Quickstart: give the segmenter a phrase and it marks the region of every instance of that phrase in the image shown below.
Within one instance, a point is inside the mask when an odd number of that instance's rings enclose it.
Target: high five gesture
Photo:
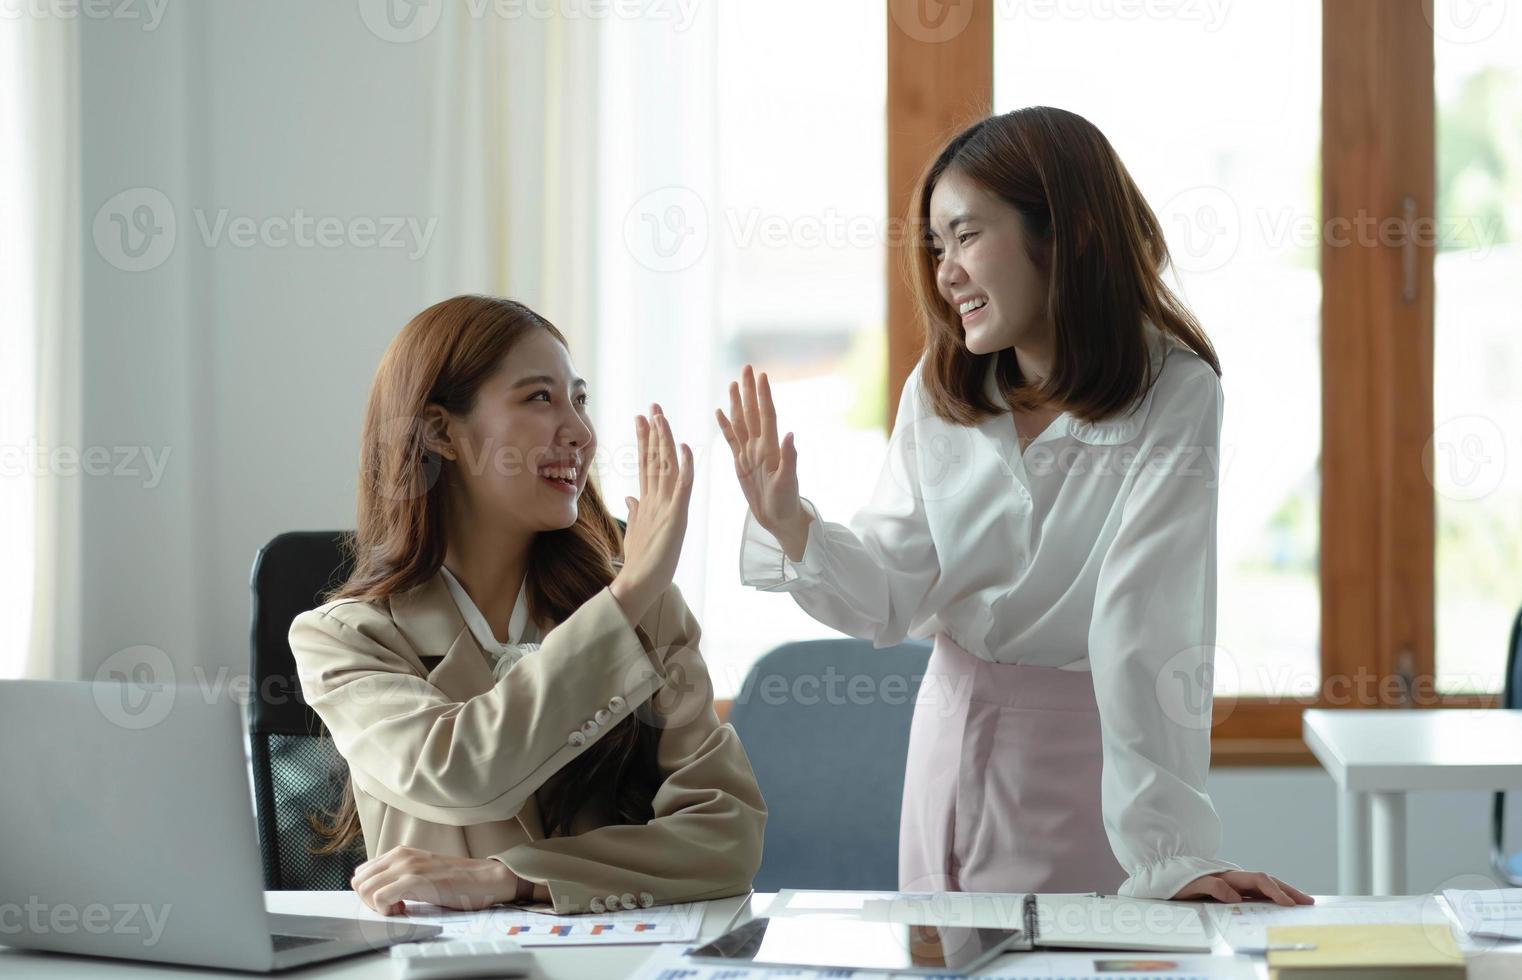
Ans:
[[[731,419],[721,410],[716,410],[717,421],[734,457],[736,474],[752,514],[762,527],[776,537],[791,561],[801,560],[806,543],[810,517],[802,506],[797,481],[797,454],[791,431],[779,443],[775,410],[768,379],[764,372],[757,378],[751,366],[746,365],[740,380],[729,385]]]
[[[673,581],[685,536],[693,481],[693,456],[689,445],[676,443],[669,422],[658,404],[652,405],[650,417],[636,416],[636,432],[639,460],[640,498],[625,498],[630,512],[624,540],[624,565],[610,587],[630,622],[637,624]]]

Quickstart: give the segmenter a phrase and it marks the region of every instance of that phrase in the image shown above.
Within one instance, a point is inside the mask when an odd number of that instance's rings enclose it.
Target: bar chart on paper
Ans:
[[[472,912],[452,910],[425,904],[409,905],[407,914],[410,921],[440,926],[447,936],[462,938],[508,938],[524,946],[629,945],[691,942],[698,938],[703,916],[703,902],[600,914],[563,916],[504,907]]]

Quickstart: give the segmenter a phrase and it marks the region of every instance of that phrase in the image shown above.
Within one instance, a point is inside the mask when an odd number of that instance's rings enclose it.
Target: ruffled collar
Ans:
[[[467,627],[487,658],[491,661],[494,675],[499,677],[524,656],[540,648],[542,637],[537,628],[529,619],[526,594],[526,584],[520,588],[509,623],[508,642],[498,641],[484,616],[458,579],[447,567],[440,565],[440,571]]]

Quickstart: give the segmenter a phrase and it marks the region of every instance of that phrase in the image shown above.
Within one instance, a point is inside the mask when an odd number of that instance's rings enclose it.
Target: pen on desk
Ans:
[[[721,934],[726,933],[732,930],[736,921],[739,917],[741,912],[746,910],[750,905],[755,894],[753,889],[747,892],[742,902],[738,904],[729,917],[724,927],[721,931]]]
[[[1312,951],[1318,949],[1315,943],[1287,943],[1285,944],[1271,944],[1261,948],[1263,952],[1289,951]]]

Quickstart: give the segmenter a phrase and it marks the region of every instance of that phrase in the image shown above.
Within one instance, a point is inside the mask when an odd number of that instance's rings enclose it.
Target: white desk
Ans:
[[[0,977],[82,980],[90,978],[217,977],[226,980],[261,975],[142,962],[79,957],[10,949],[0,945]],[[629,975],[658,947],[651,945],[534,948],[533,952],[545,980],[611,980]],[[366,907],[353,891],[266,891],[266,905],[269,912],[383,920],[382,916]],[[268,975],[272,977],[389,980],[394,976],[388,953],[380,951]],[[748,898],[741,896],[708,903],[700,936],[705,940],[721,935],[737,912],[745,919]]]
[[[1303,737],[1310,749],[1338,786],[1339,893],[1348,894],[1398,895],[1406,893],[1406,793],[1415,790],[1489,790],[1522,789],[1522,710],[1365,710],[1309,709],[1303,714]]]
[[[12,949],[0,946],[0,976],[44,980],[115,980],[119,978],[198,977],[235,978],[256,975],[143,962],[98,959]],[[658,947],[651,945],[534,949],[544,980],[616,980],[632,973]],[[362,905],[352,892],[267,892],[267,906],[271,912],[380,918]],[[280,978],[365,978],[387,980],[393,975],[388,953],[378,952],[271,975]],[[1513,980],[1522,975],[1522,945],[1484,952],[1464,942],[1471,980]],[[701,936],[704,941],[720,935],[733,915],[737,924],[764,913],[774,895],[769,893],[712,902],[705,914]],[[984,969],[982,973],[995,973],[1014,962],[1020,954],[1008,954]],[[1367,902],[1371,900],[1317,896],[1318,903]],[[1421,918],[1442,917],[1429,896]],[[1267,979],[1266,965],[1260,956],[1256,962],[1259,978]],[[1230,953],[1223,944],[1218,943],[1216,953]],[[1408,901],[1412,899],[1380,899],[1376,901]]]

